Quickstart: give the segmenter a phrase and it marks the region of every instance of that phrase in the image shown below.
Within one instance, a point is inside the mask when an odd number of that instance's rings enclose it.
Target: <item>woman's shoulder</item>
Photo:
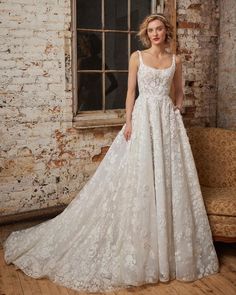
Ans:
[[[182,63],[182,59],[181,55],[177,54],[175,54],[176,64],[181,64]]]
[[[134,64],[139,65],[139,53],[137,49],[136,51],[132,52],[130,56],[130,63]]]
[[[139,50],[136,50],[132,52],[130,56],[130,58],[131,58],[135,59],[139,57]]]
[[[139,66],[139,60],[140,62],[139,53],[137,49],[136,51],[132,52],[129,59],[129,68],[137,69]]]

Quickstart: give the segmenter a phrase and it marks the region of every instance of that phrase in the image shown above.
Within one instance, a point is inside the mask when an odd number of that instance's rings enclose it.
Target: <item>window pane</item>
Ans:
[[[101,29],[102,25],[101,10],[101,0],[77,0],[76,4],[77,6],[77,28],[96,29]]]
[[[125,108],[125,103],[127,88],[127,78],[128,74],[126,73],[107,73],[105,82],[106,84],[106,109],[121,109]]]
[[[139,38],[140,37],[136,36],[136,34],[131,34],[131,52],[138,50],[143,50],[144,48],[142,44],[139,40]]]
[[[151,0],[131,0],[131,30],[139,30],[139,25],[142,21],[146,15],[150,14],[151,10]]]
[[[126,0],[105,0],[105,29],[128,30],[127,8],[128,6],[128,1]]]
[[[95,32],[90,33],[78,32],[77,37],[77,50],[78,66],[78,70],[102,70],[102,34],[100,33],[93,33]]]
[[[127,70],[128,66],[128,35],[124,33],[106,33],[106,50],[105,54],[106,64],[106,68],[109,69],[123,70]]]
[[[78,87],[79,107],[79,111],[96,110],[101,110],[102,108],[102,74],[98,73],[78,73]]]

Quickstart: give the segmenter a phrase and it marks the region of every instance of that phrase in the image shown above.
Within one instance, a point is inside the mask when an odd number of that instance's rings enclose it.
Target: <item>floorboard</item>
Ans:
[[[215,245],[220,264],[220,271],[218,274],[208,276],[196,281],[188,283],[182,282],[175,280],[165,283],[160,282],[155,284],[149,284],[138,287],[134,287],[113,292],[101,293],[93,293],[93,295],[158,295],[211,295],[236,295],[236,243],[230,244],[216,242]],[[45,278],[43,279],[34,279],[26,275],[20,270],[13,265],[7,265],[4,260],[3,251],[2,247],[0,247],[0,295],[85,295],[89,293],[79,292],[56,284]],[[14,224],[6,226],[0,226],[0,244],[9,235],[11,231],[26,228],[40,222],[35,221],[33,222],[27,222],[20,224]]]

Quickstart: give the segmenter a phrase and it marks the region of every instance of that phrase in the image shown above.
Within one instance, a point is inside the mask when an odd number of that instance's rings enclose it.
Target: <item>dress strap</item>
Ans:
[[[139,59],[140,63],[143,63],[142,58],[141,52],[142,51],[138,50],[137,51],[139,55]]]
[[[175,53],[173,53],[173,57],[172,64],[176,66],[176,62]]]

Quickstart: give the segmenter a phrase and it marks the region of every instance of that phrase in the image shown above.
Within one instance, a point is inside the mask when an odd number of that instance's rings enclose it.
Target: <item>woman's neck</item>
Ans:
[[[159,57],[165,55],[166,51],[164,46],[160,46],[159,45],[155,46],[152,46],[148,49],[149,53],[157,57]]]

